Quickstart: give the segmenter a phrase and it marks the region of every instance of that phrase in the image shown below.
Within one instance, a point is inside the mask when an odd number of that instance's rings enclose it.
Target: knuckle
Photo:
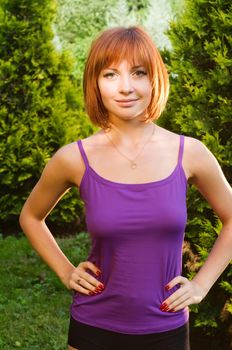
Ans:
[[[75,283],[71,280],[69,284],[69,288],[72,289],[76,289],[76,287]]]
[[[99,281],[95,280],[97,279],[92,278],[91,280],[91,284],[95,286],[96,287],[99,285]]]
[[[84,262],[80,262],[76,269],[77,271],[84,268]]]
[[[88,261],[86,261],[86,264],[88,268],[92,268],[93,266],[92,262]]]
[[[92,280],[89,282],[93,288],[94,288],[98,287],[98,281],[94,279],[90,279]]]

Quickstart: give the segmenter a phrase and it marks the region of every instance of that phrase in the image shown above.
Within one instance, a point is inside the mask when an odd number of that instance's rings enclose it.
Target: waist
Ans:
[[[154,269],[152,275],[149,269],[146,269],[146,264],[143,267],[135,265],[123,268],[118,266],[107,275],[103,270],[101,281],[105,284],[105,289],[99,294],[92,296],[88,296],[78,293],[74,295],[72,307],[72,314],[74,318],[82,322],[106,329],[131,334],[143,334],[166,331],[183,325],[188,320],[188,309],[173,313],[160,311],[160,306],[165,299],[175,291],[177,287],[166,292],[165,285],[173,278],[179,274],[170,268],[170,271],[165,271],[165,266]]]

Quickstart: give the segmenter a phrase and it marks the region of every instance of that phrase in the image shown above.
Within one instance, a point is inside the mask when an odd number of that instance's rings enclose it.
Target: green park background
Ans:
[[[71,295],[31,248],[19,227],[18,218],[20,210],[27,196],[39,178],[45,164],[58,148],[65,144],[87,136],[97,129],[90,124],[84,109],[82,91],[82,74],[85,60],[91,40],[103,29],[114,26],[140,24],[150,33],[159,48],[170,74],[171,90],[167,108],[157,123],[175,132],[195,137],[203,141],[217,158],[230,184],[232,183],[232,98],[232,0],[89,0],[0,0],[0,297],[0,349],[7,350],[17,349],[30,350],[65,350]],[[230,264],[201,304],[190,306],[191,350],[232,350],[232,270]],[[204,261],[221,227],[221,223],[200,195],[190,185],[188,193],[188,222],[183,250],[184,274],[191,279]],[[47,219],[48,224],[63,250],[75,265],[84,260],[87,255],[90,244],[85,225],[83,206],[76,189],[72,189],[63,198]]]

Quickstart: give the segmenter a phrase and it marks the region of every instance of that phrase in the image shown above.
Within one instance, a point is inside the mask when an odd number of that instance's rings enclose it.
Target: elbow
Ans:
[[[39,219],[31,209],[29,205],[26,203],[23,207],[19,216],[19,224],[22,230],[26,236],[31,235],[36,228],[44,222],[44,219]]]
[[[221,219],[222,225],[223,227],[227,227],[231,229],[229,230],[232,230],[232,216],[228,217]]]
[[[23,207],[20,213],[19,218],[19,224],[22,230],[24,230],[25,216],[25,212],[24,207]]]
[[[28,227],[28,222],[29,222],[31,217],[29,207],[28,208],[27,203],[25,203],[20,213],[19,218],[19,224],[24,233],[25,233],[26,229],[27,225]]]

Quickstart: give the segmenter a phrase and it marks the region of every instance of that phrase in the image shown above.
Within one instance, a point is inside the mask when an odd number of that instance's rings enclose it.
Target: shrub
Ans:
[[[162,123],[176,132],[186,134],[202,140],[214,154],[219,161],[229,182],[232,182],[232,145],[231,132],[232,124],[231,120],[232,108],[231,92],[232,88],[232,5],[231,0],[219,1],[194,0],[196,1],[185,0],[185,11],[171,24],[169,35],[173,48],[166,56],[171,76],[171,92],[164,119]],[[225,337],[228,333],[232,323],[231,313],[232,308],[231,299],[232,294],[231,285],[231,269],[228,267],[200,307],[196,306],[191,307],[196,316],[192,316],[195,326],[201,327],[208,333],[212,335],[218,334],[218,341],[225,345],[222,349],[226,349]],[[220,230],[221,224],[207,204],[195,190],[194,188],[190,188],[189,195],[189,222],[186,235],[190,245],[190,249],[195,256],[195,261],[189,274],[191,276],[203,262]],[[217,349],[222,347],[214,341],[211,349]]]
[[[0,206],[1,232],[8,232],[17,229],[18,215],[26,198],[38,179],[45,164],[55,151],[62,145],[88,133],[90,128],[85,115],[81,101],[80,90],[71,74],[73,62],[72,58],[65,52],[57,52],[53,44],[54,35],[51,28],[56,9],[55,1],[51,0],[32,1],[28,0],[5,0],[1,2],[0,20],[0,96],[1,100],[0,113],[0,160],[1,164],[0,175]],[[74,222],[81,211],[81,205],[79,200],[74,198],[73,192],[62,200],[60,214],[56,210],[51,216],[50,220]],[[67,207],[67,201],[71,200],[71,204]]]

